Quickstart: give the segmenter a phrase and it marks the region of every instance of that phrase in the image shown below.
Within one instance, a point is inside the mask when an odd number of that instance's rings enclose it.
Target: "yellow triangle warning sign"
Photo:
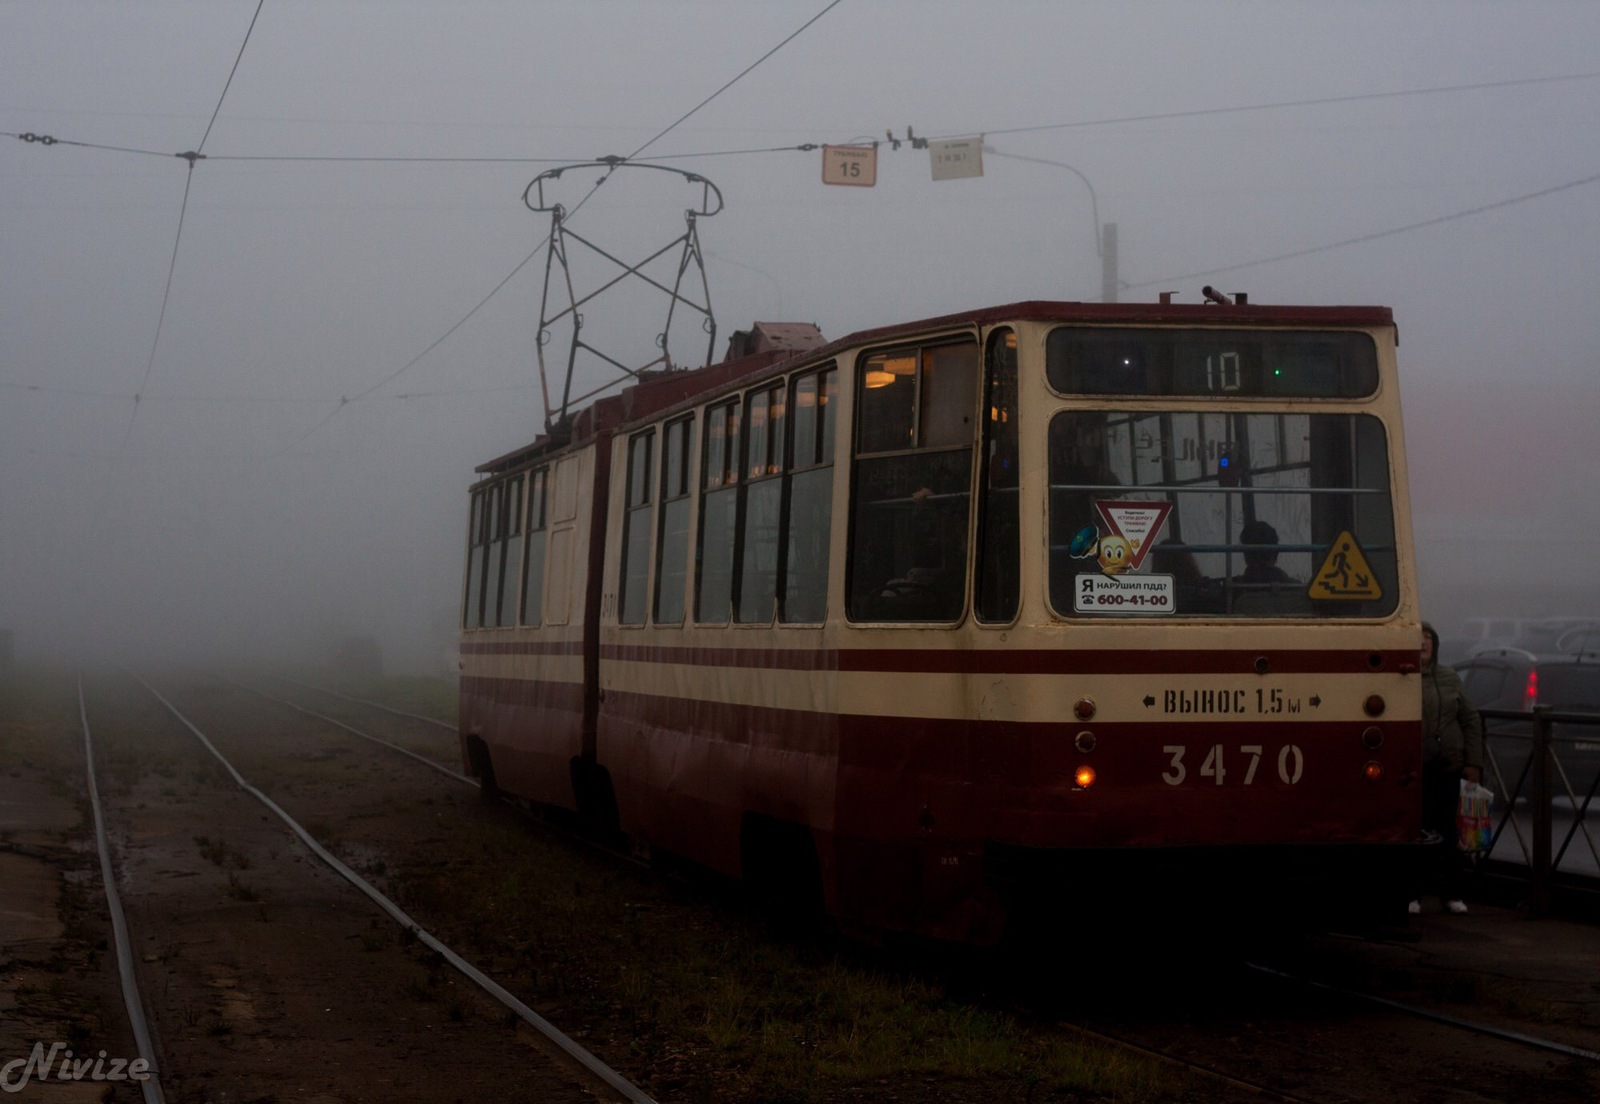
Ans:
[[[1382,594],[1377,578],[1350,531],[1342,531],[1334,541],[1325,559],[1309,585],[1306,595],[1313,600],[1372,600],[1380,598]]]

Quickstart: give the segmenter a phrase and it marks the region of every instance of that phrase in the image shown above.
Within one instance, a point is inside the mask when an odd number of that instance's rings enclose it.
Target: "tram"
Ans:
[[[464,762],[489,788],[562,809],[861,929],[991,944],[1014,918],[1146,893],[1204,903],[1278,900],[1403,905],[1420,838],[1420,637],[1392,313],[1387,308],[1262,306],[1240,300],[1200,305],[1021,302],[862,332],[832,342],[796,336],[701,369],[658,373],[593,404],[526,447],[482,465],[471,488],[461,641],[460,738]]]

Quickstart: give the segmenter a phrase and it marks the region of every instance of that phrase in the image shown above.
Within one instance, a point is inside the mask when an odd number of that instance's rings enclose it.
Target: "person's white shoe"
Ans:
[[[1469,911],[1468,907],[1464,901],[1459,899],[1452,899],[1446,902],[1446,909],[1453,914],[1465,914]]]
[[[1422,910],[1419,900],[1413,900],[1409,902],[1407,910],[1410,915],[1420,915]]]

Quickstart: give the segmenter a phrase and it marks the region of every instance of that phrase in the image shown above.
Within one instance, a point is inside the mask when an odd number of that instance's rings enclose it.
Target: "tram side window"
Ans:
[[[849,615],[852,620],[919,622],[959,620],[965,602],[974,434],[980,368],[977,344],[971,341],[878,353],[862,360],[859,373],[849,573]]]
[[[787,623],[817,623],[825,620],[829,566],[836,404],[835,397],[837,370],[832,368],[795,377],[791,392],[792,430],[792,452],[787,492],[788,510],[780,619]]]
[[[488,544],[486,526],[488,494],[482,490],[472,494],[462,625],[464,629],[476,629],[482,626],[482,580],[487,567]]]
[[[503,547],[499,537],[502,524],[504,485],[498,484],[485,491],[484,544],[481,566],[480,594],[476,616],[478,628],[494,627],[498,599],[497,582],[503,557]]]
[[[1003,330],[991,334],[988,343],[984,402],[980,410],[984,432],[981,462],[978,541],[974,577],[974,612],[979,621],[1007,624],[1016,617],[1020,598],[1020,558],[1017,411],[1017,359],[1015,331]]]
[[[689,462],[693,424],[692,418],[682,418],[665,426],[661,471],[661,516],[656,565],[654,621],[659,624],[681,624],[684,619],[692,500],[690,495]]]
[[[515,624],[515,598],[521,540],[522,508],[522,480],[520,476],[508,481],[505,485],[496,554],[497,568],[493,584],[495,589],[494,624],[498,627],[509,627]]]
[[[697,544],[695,620],[702,623],[727,624],[731,613],[733,592],[733,573],[740,463],[741,405],[736,401],[711,407],[706,414],[701,471],[701,502]]]
[[[745,410],[745,475],[743,508],[739,520],[739,545],[737,558],[739,585],[734,599],[738,622],[749,624],[771,623],[776,609],[778,551],[779,547],[786,398],[783,383],[748,393]]]
[[[625,516],[623,525],[621,591],[619,598],[619,621],[624,624],[643,624],[646,616],[649,573],[649,556],[653,511],[651,472],[655,435],[654,429],[633,435],[629,442]]]
[[[546,496],[548,469],[542,469],[530,475],[521,582],[521,623],[525,625],[539,625],[542,615],[542,598],[547,541],[546,522],[547,505]]]

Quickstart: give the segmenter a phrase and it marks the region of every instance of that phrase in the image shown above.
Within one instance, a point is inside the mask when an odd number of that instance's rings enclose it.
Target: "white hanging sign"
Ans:
[[[982,154],[983,140],[981,136],[961,139],[932,140],[928,143],[933,181],[983,176]]]

